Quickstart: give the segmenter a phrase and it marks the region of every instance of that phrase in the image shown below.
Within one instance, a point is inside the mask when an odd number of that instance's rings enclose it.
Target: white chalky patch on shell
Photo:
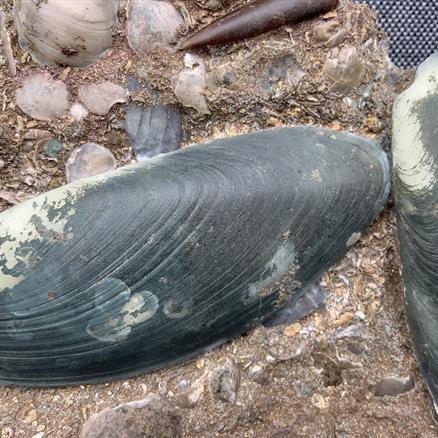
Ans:
[[[2,213],[0,217],[0,293],[21,283],[26,277],[23,271],[30,268],[30,261],[34,253],[34,245],[30,246],[29,242],[53,240],[62,241],[73,238],[71,230],[66,229],[67,222],[75,213],[74,203],[79,195],[78,191],[73,188],[62,187],[40,197],[28,200]],[[66,205],[66,210],[51,219],[49,215],[51,206],[59,212]],[[20,266],[21,275],[12,275],[9,271]],[[22,251],[25,247],[26,251]]]
[[[135,293],[130,297],[131,292],[128,286],[124,284],[121,280],[112,279],[107,280],[124,286],[124,290],[112,301],[116,302],[119,300],[125,303],[121,307],[110,305],[109,309],[105,309],[105,302],[101,305],[97,307],[97,311],[95,316],[88,324],[86,328],[87,333],[96,339],[105,342],[120,342],[126,339],[132,333],[132,328],[146,321],[154,316],[159,307],[159,301],[155,294],[149,291],[143,291]]]
[[[131,298],[129,302],[122,308],[123,320],[124,323],[131,326],[139,324],[153,317],[158,309],[159,305],[159,300],[152,292],[144,291],[139,293],[135,293]]]
[[[180,302],[175,299],[170,299],[165,303],[163,307],[163,311],[166,316],[171,319],[176,319],[184,317],[191,313],[192,304],[190,300],[187,300],[183,302]]]
[[[395,171],[403,182],[412,190],[423,191],[432,188],[436,182],[435,174],[436,164],[432,156],[424,147],[421,136],[421,124],[417,118],[415,108],[419,101],[438,92],[438,53],[430,57],[428,61],[422,64],[418,70],[413,85],[398,97],[394,105],[393,122],[393,154]]]
[[[296,255],[293,244],[288,240],[281,245],[271,260],[266,264],[265,271],[270,273],[264,278],[249,285],[248,290],[249,294],[244,299],[244,303],[257,297],[264,288],[271,286],[282,279],[282,278],[290,269],[295,263],[296,259]]]

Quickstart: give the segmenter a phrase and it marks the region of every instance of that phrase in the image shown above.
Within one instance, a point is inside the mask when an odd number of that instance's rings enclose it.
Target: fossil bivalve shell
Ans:
[[[119,0],[84,0],[78,1],[42,0],[15,0],[14,17],[20,44],[23,49],[29,52],[35,61],[45,65],[59,64],[77,67],[85,67],[95,62],[105,55],[112,46],[112,29],[116,22],[116,12]]]
[[[104,381],[129,376],[181,362],[248,330],[268,318],[302,287],[315,280],[354,244],[356,236],[363,231],[385,205],[389,190],[389,171],[386,156],[373,142],[350,134],[310,127],[271,130],[219,140],[206,144],[183,149],[108,173],[78,181],[36,197],[0,214],[0,382],[32,386],[62,385]]]

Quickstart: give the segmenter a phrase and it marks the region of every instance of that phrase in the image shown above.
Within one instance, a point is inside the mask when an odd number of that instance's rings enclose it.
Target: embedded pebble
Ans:
[[[69,113],[76,121],[80,122],[87,116],[89,112],[84,106],[79,103],[74,103],[70,108]]]
[[[51,120],[61,117],[67,113],[69,105],[68,101],[69,97],[66,85],[61,81],[52,79],[51,75],[47,73],[39,73],[27,77],[23,82],[23,87],[16,90],[16,98],[19,108],[26,114],[38,120]]]
[[[358,324],[351,325],[336,334],[336,339],[349,338],[357,338],[368,339],[370,336],[367,327],[362,324],[358,323]]]
[[[184,106],[193,108],[198,111],[199,114],[210,114],[204,94],[205,90],[205,68],[203,60],[196,55],[186,54],[184,59],[186,68],[179,73],[172,77],[172,87],[175,94],[178,99]]]
[[[138,161],[143,161],[151,158],[157,155],[170,152],[179,149],[181,146],[183,134],[181,115],[177,107],[159,104],[159,105],[142,108],[132,105],[128,109],[126,117],[126,130],[130,136],[133,142],[132,146],[135,152]]]
[[[208,0],[205,6],[208,10],[215,12],[220,10],[223,6],[222,2],[219,0]]]
[[[62,143],[55,139],[50,139],[43,147],[44,152],[49,158],[56,159],[58,158],[59,154],[63,147]]]
[[[258,365],[254,365],[249,368],[248,373],[248,374],[251,379],[252,380],[261,385],[266,385],[268,384],[270,379],[268,373],[260,366]]]
[[[358,55],[355,47],[346,46],[339,50],[337,48],[332,51],[332,57],[327,60],[324,67],[326,73],[332,84],[332,90],[344,94],[348,94],[353,89],[359,85],[364,77],[366,69],[365,68],[365,63]]]
[[[410,377],[405,377],[389,376],[384,378],[375,385],[374,390],[374,395],[379,396],[386,396],[384,395],[392,396],[396,396],[408,392],[414,388],[414,380]]]
[[[100,174],[112,170],[116,169],[117,165],[116,161],[112,153],[106,148],[95,143],[87,143],[73,151],[66,163],[66,171],[67,181],[70,182],[80,179]]]
[[[216,366],[209,375],[209,389],[211,396],[217,399],[231,403],[235,403],[237,397],[237,393],[240,383],[240,370],[232,360],[227,359],[223,365]]]
[[[326,290],[320,286],[319,282],[314,282],[294,293],[293,298],[284,306],[271,317],[262,324],[266,327],[274,327],[286,324],[291,324],[315,312],[317,309],[324,308],[326,304]]]
[[[194,382],[188,389],[181,393],[176,395],[175,400],[178,405],[182,407],[189,408],[196,406],[202,395],[204,391],[204,385],[199,382]]]
[[[127,96],[126,90],[122,87],[116,84],[106,81],[107,82],[84,85],[79,87],[79,97],[81,101],[90,112],[100,115],[104,115],[108,113],[112,106],[118,103],[126,102]]]
[[[92,415],[85,424],[80,434],[80,438],[120,438],[145,437],[175,438],[182,437],[182,418],[178,411],[174,408],[165,400],[154,394],[150,394],[146,399],[132,402],[113,408],[108,408],[99,413]]]
[[[185,29],[185,24],[183,18],[172,4],[165,1],[149,0],[129,0],[127,8],[127,37],[130,47],[137,52],[141,54],[148,54],[152,52],[157,48],[163,48],[170,47],[171,43],[176,42],[176,34],[178,29]]]

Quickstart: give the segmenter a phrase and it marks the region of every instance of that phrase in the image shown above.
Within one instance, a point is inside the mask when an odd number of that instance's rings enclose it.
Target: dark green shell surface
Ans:
[[[135,375],[183,361],[250,329],[270,316],[302,287],[314,280],[348,250],[384,206],[389,190],[388,164],[385,154],[371,141],[349,134],[315,128],[298,127],[272,130],[215,141],[157,157],[152,160],[70,184],[32,199],[0,214],[0,383],[32,386],[50,386],[98,382]]]
[[[396,204],[398,233],[408,321],[413,338],[417,361],[437,407],[438,403],[438,52],[420,66],[413,85],[398,98],[394,108],[393,142],[394,180],[394,192]]]

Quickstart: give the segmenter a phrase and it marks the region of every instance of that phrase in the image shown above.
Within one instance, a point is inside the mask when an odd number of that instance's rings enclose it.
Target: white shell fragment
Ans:
[[[14,12],[15,23],[21,47],[30,53],[34,61],[45,65],[60,64],[78,67],[84,67],[96,62],[99,58],[103,57],[112,46],[112,28],[116,22],[116,17],[115,13],[118,0],[83,0],[79,1],[59,0],[16,0]]]
[[[17,89],[16,94],[16,98],[18,106],[23,112],[32,117],[39,120],[51,120],[61,117],[66,114],[69,106],[69,97],[66,85],[61,81],[53,80],[50,74],[46,73],[40,73],[30,76],[24,79],[22,88]]]
[[[184,28],[185,25],[182,17],[172,4],[164,1],[148,0],[129,0],[127,8],[127,36],[130,47],[137,52],[141,54],[146,54],[150,53],[157,48],[164,48],[169,47],[171,43],[176,41],[176,33],[179,28]]]
[[[77,122],[81,122],[87,116],[89,112],[84,106],[79,103],[74,103],[70,108],[69,113]]]
[[[116,161],[112,153],[107,148],[95,143],[87,143],[73,151],[66,163],[66,171],[67,181],[70,182],[80,179],[100,174],[112,170],[116,169],[117,165]]]
[[[127,93],[125,89],[118,85],[110,82],[102,82],[104,83],[96,84],[82,85],[79,89],[79,97],[81,101],[89,111],[95,114],[106,115],[114,104],[126,102],[127,97]]]
[[[172,77],[172,84],[173,90],[177,98],[184,106],[193,108],[201,114],[209,114],[210,112],[207,105],[204,93],[205,89],[205,66],[203,60],[196,55],[186,54],[185,57],[185,64],[187,68],[176,75]]]

